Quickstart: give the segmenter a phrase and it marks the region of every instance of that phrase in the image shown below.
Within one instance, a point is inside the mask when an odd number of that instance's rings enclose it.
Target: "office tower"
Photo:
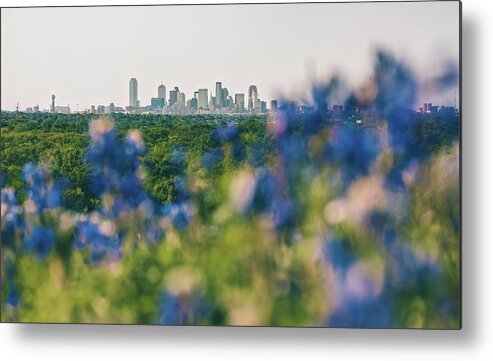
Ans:
[[[97,109],[97,113],[100,114],[104,114],[105,112],[105,106],[103,105],[98,105]]]
[[[34,112],[39,112],[39,105],[35,105],[33,109]]]
[[[195,97],[190,99],[188,105],[189,103],[189,109],[193,111],[199,110],[198,109],[198,98]]]
[[[277,100],[271,100],[270,105],[270,110],[273,111],[277,110],[278,106],[278,104]]]
[[[91,105],[90,113],[91,112],[92,113],[96,113],[96,109],[95,105]]]
[[[261,113],[265,113],[267,110],[267,102],[265,101],[261,101],[259,102],[260,104],[260,111]]]
[[[170,92],[169,105],[170,106],[174,105],[177,101],[178,97],[178,95],[180,92],[178,87],[175,87],[173,91],[172,89]]]
[[[199,89],[198,92],[198,108],[201,109],[208,109],[208,102],[209,104],[208,95],[208,90],[206,89]]]
[[[228,102],[229,92],[227,88],[223,88],[222,91],[222,103],[221,105],[224,109],[224,107],[228,107]]]
[[[249,88],[248,95],[248,110],[250,111],[254,111],[257,106],[258,98],[257,88],[255,85],[251,85]]]
[[[431,112],[432,110],[432,103],[428,103],[427,106],[428,111]]]
[[[160,97],[156,98],[152,97],[154,98],[151,98],[151,107],[153,110],[162,109],[164,108],[165,104],[165,99]]]
[[[181,113],[180,114],[184,113],[186,104],[186,98],[184,93],[179,92],[177,95],[177,99],[176,104],[177,113]]]
[[[109,104],[109,107],[108,112],[110,113],[114,113],[115,111],[115,106],[113,102]]]
[[[243,112],[245,109],[245,95],[242,93],[239,93],[235,94],[235,107],[238,112]]]
[[[215,104],[215,108],[217,109],[221,109],[223,105],[223,96],[222,83],[220,82],[216,82],[216,87]]]
[[[52,100],[52,101],[50,109],[51,113],[55,113],[56,108],[55,107],[55,97],[56,99],[55,95],[53,95],[51,96]]]
[[[138,83],[136,79],[135,78],[131,78],[129,84],[129,106],[132,107],[138,107]]]
[[[166,88],[162,83],[158,88],[158,98],[165,99],[166,99]]]

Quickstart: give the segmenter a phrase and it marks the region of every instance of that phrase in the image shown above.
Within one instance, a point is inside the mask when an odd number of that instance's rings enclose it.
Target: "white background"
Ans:
[[[0,360],[91,360],[95,359],[146,360],[164,359],[173,360],[199,359],[204,361],[221,359],[238,360],[268,359],[281,360],[327,359],[350,360],[374,359],[385,360],[445,359],[449,360],[484,359],[493,355],[493,303],[492,291],[493,281],[493,239],[491,235],[493,190],[492,167],[493,99],[491,90],[493,57],[493,18],[491,0],[463,0],[463,193],[463,329],[458,331],[366,330],[252,328],[127,326],[47,325],[0,325]],[[138,0],[46,1],[0,0],[0,6],[36,5],[127,4],[135,4]],[[181,3],[207,3],[202,0],[174,0]],[[162,1],[146,0],[145,3],[166,3]]]

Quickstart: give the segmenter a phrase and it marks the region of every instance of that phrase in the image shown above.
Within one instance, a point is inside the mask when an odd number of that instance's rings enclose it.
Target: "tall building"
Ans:
[[[138,83],[136,79],[135,78],[131,78],[129,84],[129,106],[132,107],[138,107]]]
[[[158,88],[158,98],[163,99],[165,104],[166,94],[166,88],[162,83]]]
[[[258,99],[258,95],[257,88],[255,85],[251,85],[249,88],[248,97],[248,111],[254,111],[257,106]]]
[[[185,112],[186,104],[186,98],[184,93],[179,92],[177,95],[176,108],[176,110],[178,114],[182,114]]]
[[[151,98],[151,108],[154,110],[163,109],[165,105],[165,99],[160,97],[156,98]]]
[[[228,102],[229,92],[227,88],[223,88],[222,91],[222,102],[221,107],[228,107]]]
[[[278,104],[277,100],[271,100],[270,105],[270,110],[273,111],[277,110],[278,106]]]
[[[198,108],[201,109],[208,109],[208,102],[209,104],[208,95],[208,89],[199,89],[198,92]]]
[[[261,113],[265,113],[267,110],[267,102],[265,101],[260,101],[260,111]]]
[[[217,109],[221,109],[223,105],[223,96],[222,83],[220,82],[216,82],[216,87],[215,104],[215,108]]]
[[[175,87],[174,90],[172,90],[170,91],[169,106],[173,106],[177,101],[178,97],[178,95],[180,92],[178,87]]]
[[[195,111],[198,110],[198,98],[194,97],[195,98],[191,98],[187,103],[188,107],[191,111]]]
[[[235,102],[234,100],[236,111],[241,112],[243,112],[245,109],[245,95],[242,93],[239,93],[235,94]]]

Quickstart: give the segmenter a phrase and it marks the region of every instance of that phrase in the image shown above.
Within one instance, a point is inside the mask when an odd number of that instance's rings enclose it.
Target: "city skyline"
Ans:
[[[289,112],[296,112],[302,114],[309,114],[315,111],[326,115],[330,115],[340,120],[344,113],[350,117],[355,114],[372,115],[377,110],[373,107],[355,106],[348,104],[343,105],[328,102],[316,104],[304,102],[298,102],[293,99],[285,98],[279,103],[277,99],[263,100],[259,97],[257,85],[249,85],[247,96],[247,103],[245,103],[245,93],[234,93],[234,99],[222,82],[215,82],[215,93],[211,92],[209,98],[209,89],[201,88],[193,92],[193,97],[187,99],[186,95],[176,86],[169,91],[169,98],[166,92],[166,86],[161,83],[157,88],[157,97],[152,97],[149,104],[142,105],[138,95],[138,82],[137,78],[130,78],[129,83],[129,100],[127,106],[116,105],[112,102],[108,105],[100,104],[81,109],[77,109],[76,113],[110,114],[117,113],[176,115],[186,115],[209,114],[224,115],[253,114],[264,114],[274,112],[280,107]],[[446,116],[460,111],[456,105],[448,106],[442,102],[440,105],[427,101],[414,108],[415,112],[424,114],[428,113],[435,114],[442,113]],[[26,108],[24,112],[29,113],[43,112],[68,114],[73,113],[69,105],[57,105],[55,101],[57,95],[53,94],[51,100],[50,109],[40,109],[39,104]],[[22,111],[17,104],[16,112]]]
[[[326,79],[333,72],[339,72],[352,88],[371,76],[374,49],[379,46],[406,60],[421,79],[438,74],[447,60],[458,65],[458,2],[425,2],[395,5],[391,3],[371,4],[336,4],[261,4],[211,7],[199,6],[64,8],[2,9],[2,109],[14,110],[18,102],[21,108],[38,104],[48,108],[51,94],[57,94],[57,103],[86,108],[93,104],[107,104],[111,102],[126,106],[129,98],[124,85],[132,76],[140,81],[140,99],[154,98],[156,85],[163,82],[168,90],[177,85],[190,99],[196,90],[205,87],[212,89],[217,79],[224,79],[228,88],[244,92],[253,83],[262,89],[262,98],[268,100],[288,97],[299,100],[310,98],[308,93],[312,80]],[[417,104],[430,99],[438,104],[444,96],[445,104],[453,104],[453,90],[443,94],[423,94]],[[421,25],[411,34],[404,29],[418,20]],[[202,16],[205,9],[208,17]],[[362,28],[366,36],[361,37]]]

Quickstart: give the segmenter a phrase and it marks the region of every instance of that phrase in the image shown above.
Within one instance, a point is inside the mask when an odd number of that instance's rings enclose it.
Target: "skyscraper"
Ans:
[[[239,112],[243,112],[245,109],[245,95],[242,93],[238,93],[236,94],[235,95],[235,106],[237,111]]]
[[[222,101],[221,105],[223,108],[228,106],[228,102],[229,92],[227,88],[223,88],[222,91]]]
[[[201,109],[208,109],[208,102],[209,104],[208,95],[208,89],[199,89],[198,92],[198,108]]]
[[[131,78],[129,84],[129,106],[132,107],[138,107],[138,83],[136,79],[135,78]]]
[[[162,83],[158,88],[158,98],[164,99],[165,101],[166,97],[166,88]]]
[[[255,85],[251,85],[249,88],[248,97],[248,111],[254,111],[257,106],[258,96],[257,88]]]
[[[172,89],[170,92],[169,105],[170,106],[174,105],[177,101],[178,97],[178,95],[180,92],[178,87],[175,87],[173,91]]]
[[[217,109],[221,109],[223,105],[223,96],[222,83],[220,82],[216,82],[216,87],[215,104],[215,108]]]

